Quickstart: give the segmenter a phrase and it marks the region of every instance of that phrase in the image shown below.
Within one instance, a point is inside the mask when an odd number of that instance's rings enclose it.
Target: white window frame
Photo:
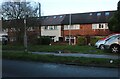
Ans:
[[[5,32],[8,32],[8,28],[4,29],[1,29]]]
[[[68,25],[64,25],[64,30],[69,30],[69,26]]]
[[[43,26],[44,28],[44,30],[58,30],[58,26]]]
[[[48,26],[43,26],[44,28],[44,30],[48,30]]]
[[[16,31],[16,29],[15,28],[11,28],[12,31]]]
[[[54,26],[54,30],[58,30],[58,26]]]
[[[80,25],[78,24],[73,25],[69,26],[71,25],[64,25],[64,30],[76,30],[80,29]]]
[[[48,26],[49,30],[54,30],[54,27],[52,26]]]
[[[97,13],[97,16],[101,16],[101,13]]]
[[[98,29],[108,29],[108,23],[99,23],[97,24],[92,24],[92,28],[93,30]],[[98,26],[100,25],[103,25],[103,27]]]
[[[73,29],[80,29],[80,25],[79,24],[75,24],[74,26],[73,24]]]
[[[30,27],[26,30],[29,31],[33,31],[34,30],[33,27]]]
[[[110,14],[110,12],[105,12],[105,16],[109,16]]]

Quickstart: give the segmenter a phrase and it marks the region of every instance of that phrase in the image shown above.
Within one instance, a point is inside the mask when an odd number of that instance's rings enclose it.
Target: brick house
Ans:
[[[108,28],[108,22],[109,18],[113,15],[115,11],[101,11],[99,12],[91,12],[85,13],[71,14],[67,14],[63,21],[62,20],[62,24],[65,26],[63,26],[62,35],[65,41],[69,41],[70,38],[72,40],[70,41],[74,44],[76,44],[77,36],[105,36],[110,34],[111,33]],[[70,20],[71,17],[71,22]]]

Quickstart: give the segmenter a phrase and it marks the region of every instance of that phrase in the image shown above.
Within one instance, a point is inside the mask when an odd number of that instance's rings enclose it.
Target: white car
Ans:
[[[108,50],[113,53],[120,53],[120,35],[116,35],[118,36],[114,36],[107,40],[106,41],[104,45],[105,49]]]
[[[107,40],[114,36],[120,35],[119,33],[117,34],[112,34],[100,40],[99,40],[95,43],[95,47],[100,49],[103,50],[104,50],[104,45],[106,41]]]
[[[8,36],[6,35],[1,35],[0,38],[0,43],[4,45],[6,45],[8,41]]]

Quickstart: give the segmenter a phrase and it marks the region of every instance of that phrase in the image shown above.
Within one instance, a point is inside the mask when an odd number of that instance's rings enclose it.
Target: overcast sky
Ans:
[[[100,11],[115,10],[117,10],[117,4],[119,0],[26,0],[29,1],[33,1],[40,2],[41,4],[41,9],[42,15],[46,16],[47,15],[57,15],[62,14],[77,13],[91,12]],[[8,0],[3,0],[6,1]]]
[[[42,15],[56,15],[61,14],[76,13],[91,12],[100,11],[113,10],[117,10],[117,4],[119,0],[41,0],[41,6],[42,10]],[[40,1],[40,0],[37,0],[39,1]]]

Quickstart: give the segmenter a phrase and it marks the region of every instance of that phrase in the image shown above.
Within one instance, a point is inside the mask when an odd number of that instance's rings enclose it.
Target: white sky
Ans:
[[[91,12],[100,11],[113,10],[117,10],[117,4],[119,0],[40,0],[42,1],[38,0],[40,3],[41,1],[42,15],[56,15],[61,14],[76,13]]]
[[[57,15],[61,14],[76,13],[80,13],[89,12],[102,11],[113,10],[117,10],[117,4],[119,0],[26,0],[29,1],[33,1],[40,2],[41,4],[41,9],[42,15],[46,16],[47,15]]]

